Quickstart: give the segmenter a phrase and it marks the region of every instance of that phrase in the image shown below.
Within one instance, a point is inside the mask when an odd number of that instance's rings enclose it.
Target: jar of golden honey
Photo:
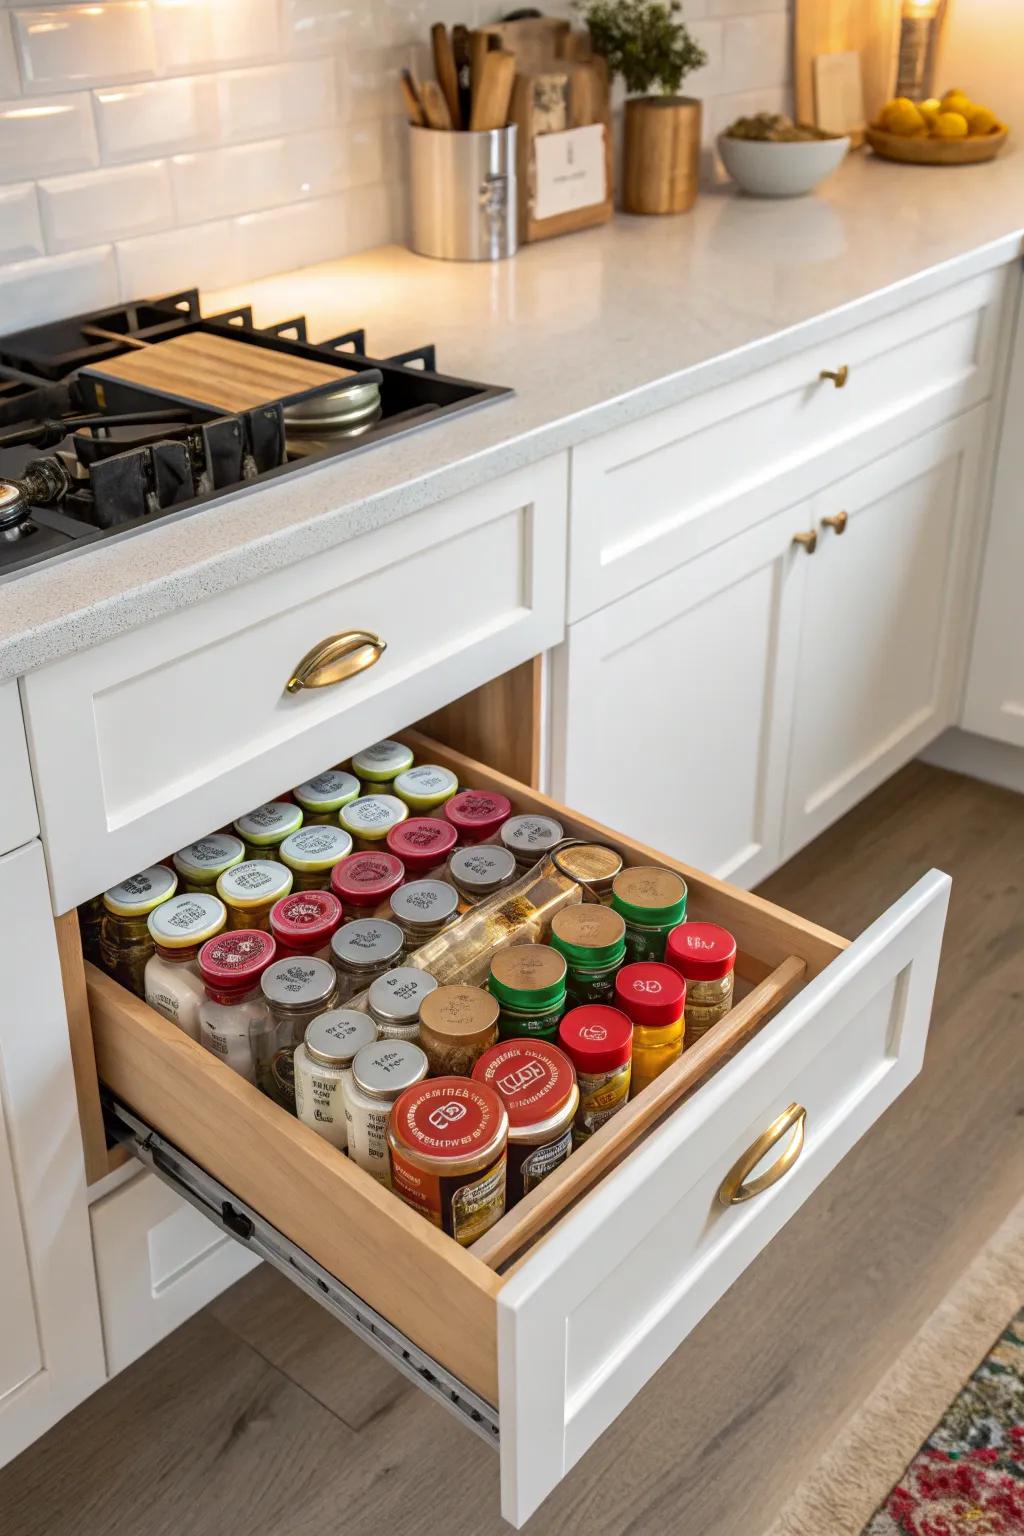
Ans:
[[[147,963],[155,951],[155,943],[148,926],[149,914],[174,895],[177,887],[177,875],[162,863],[144,870],[108,890],[103,897],[104,910],[100,931],[100,960],[103,967],[113,978],[141,997],[145,996],[144,976]]]

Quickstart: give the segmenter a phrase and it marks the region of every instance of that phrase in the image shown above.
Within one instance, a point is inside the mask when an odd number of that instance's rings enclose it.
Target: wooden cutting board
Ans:
[[[352,376],[352,370],[206,332],[186,332],[127,352],[88,369],[91,376],[101,382],[103,378],[131,383],[230,413],[295,396],[315,387],[334,382],[340,385]]]
[[[860,55],[864,108],[870,121],[894,91],[898,58],[901,0],[795,0],[796,6],[793,31],[795,115],[798,121],[817,123],[814,82],[814,59],[819,55],[855,51]]]

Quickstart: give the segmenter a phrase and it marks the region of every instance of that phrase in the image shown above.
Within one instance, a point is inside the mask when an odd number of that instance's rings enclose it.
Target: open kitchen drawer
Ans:
[[[742,985],[733,1011],[475,1245],[465,1251],[141,1002],[92,967],[85,967],[97,1067],[107,1093],[129,1111],[120,1130],[163,1176],[388,1354],[501,1448],[502,1513],[517,1526],[531,1513],[921,1067],[948,896],[949,878],[933,871],[852,943],[628,840],[458,754],[404,733],[421,759],[447,763],[466,784],[505,791],[518,809],[550,810],[572,835],[614,843],[629,863],[661,862],[686,876],[692,915],[725,923],[738,937]]]

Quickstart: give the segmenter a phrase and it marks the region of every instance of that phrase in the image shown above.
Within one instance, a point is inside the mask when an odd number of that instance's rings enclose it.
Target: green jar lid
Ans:
[[[283,839],[303,825],[303,813],[299,805],[283,801],[272,801],[258,807],[235,821],[233,830],[249,845],[256,847],[273,847],[279,845]]]
[[[420,764],[396,776],[392,786],[393,792],[413,810],[420,813],[439,808],[458,791],[459,786],[457,776],[446,768],[431,764]]]
[[[360,782],[352,774],[341,770],[331,769],[310,779],[293,790],[295,801],[304,811],[316,814],[335,813],[360,795]]]
[[[552,921],[550,943],[575,968],[591,970],[608,968],[621,962],[625,954],[625,921],[620,913],[596,902],[581,903],[559,910]]]
[[[634,866],[623,870],[615,879],[612,889],[612,908],[628,922],[647,927],[673,926],[686,918],[687,887],[683,878],[669,870],[654,866]]]
[[[520,1010],[541,1010],[559,1005],[565,998],[567,967],[565,957],[549,945],[535,944],[510,945],[492,957],[489,980],[489,989],[499,1002]]]
[[[401,773],[412,767],[414,760],[413,752],[404,744],[390,739],[385,739],[355,754],[351,761],[352,772],[364,781],[388,783]]]

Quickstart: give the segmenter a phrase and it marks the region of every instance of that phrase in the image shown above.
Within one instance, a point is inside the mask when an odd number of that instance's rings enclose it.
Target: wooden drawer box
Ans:
[[[90,967],[88,991],[99,1076],[115,1096],[482,1400],[498,1407],[503,1514],[516,1526],[523,1522],[921,1067],[948,895],[948,878],[933,871],[853,943],[655,853],[449,750],[420,742],[417,755],[451,765],[463,783],[505,791],[518,808],[551,811],[570,834],[615,843],[629,863],[662,862],[685,874],[693,914],[724,923],[737,935],[744,995],[728,1016],[468,1251],[461,1248],[134,997]],[[787,1108],[797,1117],[787,1172],[749,1201],[723,1206],[718,1193],[733,1167]],[[750,1177],[772,1170],[786,1144],[782,1132],[759,1156]],[[95,1103],[83,1101],[83,1116],[96,1115]]]

